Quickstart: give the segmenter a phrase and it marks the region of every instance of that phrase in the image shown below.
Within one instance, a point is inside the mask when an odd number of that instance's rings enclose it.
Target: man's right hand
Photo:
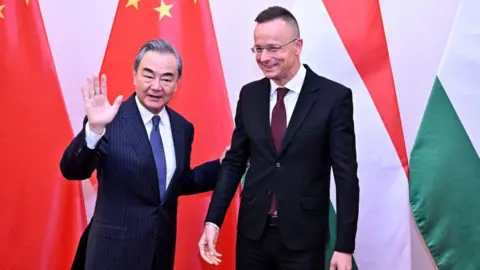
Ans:
[[[201,238],[198,244],[199,249],[201,256],[206,262],[210,264],[219,265],[221,261],[220,258],[222,255],[215,251],[215,247],[218,236],[218,228],[211,224],[207,223]]]
[[[111,122],[117,113],[124,97],[120,95],[116,98],[113,105],[108,102],[107,95],[107,80],[105,75],[102,75],[101,86],[97,75],[93,75],[87,79],[87,84],[82,87],[82,94],[85,108],[88,119],[89,127],[91,131],[97,134],[102,134],[103,131],[106,125]]]

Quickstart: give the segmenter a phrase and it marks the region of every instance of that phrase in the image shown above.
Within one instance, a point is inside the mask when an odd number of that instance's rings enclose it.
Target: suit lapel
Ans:
[[[287,148],[290,143],[303,122],[312,107],[316,101],[315,95],[319,88],[315,81],[316,75],[306,66],[307,71],[304,83],[301,90],[296,104],[291,118],[288,125],[282,144],[281,152],[277,155],[281,155],[283,151]]]
[[[137,156],[141,163],[148,164],[148,170],[146,170],[149,179],[157,179],[156,171],[156,167],[151,147],[146,130],[139,112],[137,106],[135,102],[135,95],[132,95],[125,103],[125,108],[123,111],[123,122],[125,129],[125,131],[131,140],[134,146],[135,152]],[[156,194],[159,194],[159,190],[158,181],[150,181],[153,190],[155,190]]]
[[[270,113],[270,81],[265,78],[261,83],[259,91],[260,96],[257,100],[258,103],[251,108],[258,108],[259,112],[258,113],[258,119],[261,126],[261,129],[264,134],[265,138],[267,138],[267,145],[269,150],[273,156],[277,155],[271,132]]]
[[[172,132],[173,142],[174,142],[176,165],[176,169],[169,184],[165,194],[165,198],[162,200],[162,204],[171,196],[172,186],[176,184],[176,181],[179,175],[183,172],[185,164],[184,163],[184,157],[186,154],[184,149],[185,137],[185,131],[182,120],[177,113],[172,110],[167,106],[167,111],[169,115]]]

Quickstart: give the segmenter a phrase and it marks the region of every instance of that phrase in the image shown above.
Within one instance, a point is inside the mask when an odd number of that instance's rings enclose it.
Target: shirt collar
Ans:
[[[298,94],[299,94],[301,89],[303,85],[306,74],[306,70],[304,66],[302,65],[301,64],[300,68],[293,78],[288,82],[287,83],[284,87]],[[273,95],[275,93],[276,89],[280,87],[272,80],[270,80],[271,89],[271,93],[269,94]]]
[[[135,95],[135,100],[141,116],[143,124],[146,125],[152,118],[155,114],[154,114],[145,108],[138,98],[139,97]],[[168,118],[167,112],[165,106],[160,112],[158,115],[160,116],[160,123],[165,123],[166,119],[167,116]]]

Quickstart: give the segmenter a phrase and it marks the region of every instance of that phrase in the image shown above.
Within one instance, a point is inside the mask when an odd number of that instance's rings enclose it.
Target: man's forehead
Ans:
[[[293,24],[281,19],[276,19],[274,20],[262,23],[259,23],[255,26],[254,33],[255,36],[260,35],[284,36],[286,36],[295,35],[296,29],[294,25]]]
[[[168,56],[167,54],[163,55],[159,54],[155,55],[147,55],[147,53],[140,63],[140,67],[141,71],[149,72],[157,74],[162,74],[167,73],[176,74],[177,68],[177,64],[175,56]]]

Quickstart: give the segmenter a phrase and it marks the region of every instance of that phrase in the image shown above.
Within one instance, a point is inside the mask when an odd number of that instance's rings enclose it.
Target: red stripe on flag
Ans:
[[[184,61],[184,72],[182,81],[171,103],[173,107],[193,123],[195,127],[195,136],[192,153],[192,167],[203,162],[219,158],[226,146],[230,145],[230,139],[233,129],[233,121],[227,92],[210,9],[209,2],[204,0],[198,1],[196,5],[193,0],[169,1],[175,5],[172,9],[172,18],[165,18],[160,21],[160,36],[172,42],[179,51]],[[196,247],[203,230],[203,224],[210,200],[211,192],[203,194],[179,198],[178,223],[180,232],[177,238],[178,243],[176,251],[175,269],[235,269],[235,251],[237,204],[235,200],[229,209],[218,240],[218,251],[223,254],[221,266],[217,267],[199,263],[198,257],[191,257],[199,251],[186,251],[183,247]]]
[[[73,133],[65,106],[44,27],[42,16],[37,1],[2,0],[2,17],[0,21],[0,122],[2,126],[0,137],[0,163],[3,167],[0,171],[1,186],[0,193],[0,269],[70,269],[81,233],[86,225],[86,218],[81,183],[77,181],[67,181],[62,177],[59,167],[59,163],[65,148],[73,137]]]
[[[323,0],[325,6],[354,64],[369,92],[392,141],[404,169],[408,177],[408,158],[406,150],[401,120],[392,71],[379,2],[378,0]]]

